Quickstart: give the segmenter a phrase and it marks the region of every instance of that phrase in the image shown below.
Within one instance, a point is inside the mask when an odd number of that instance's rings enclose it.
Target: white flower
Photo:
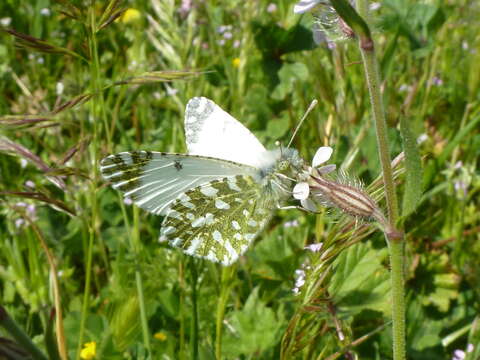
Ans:
[[[465,359],[466,355],[466,353],[462,350],[456,350],[454,351],[454,355],[452,359],[453,360],[461,360]]]
[[[314,243],[316,244],[311,244],[305,247],[304,249],[307,250],[314,252],[319,252],[321,249],[323,245],[323,243]]]
[[[289,221],[284,223],[283,226],[285,228],[294,227],[298,227],[299,223],[298,224],[298,220],[294,219],[296,220]]]
[[[319,204],[329,207],[334,207],[351,216],[366,218],[372,218],[385,225],[385,218],[382,212],[374,200],[355,182],[348,184],[345,180],[341,181],[336,181],[328,177],[322,176],[336,169],[334,164],[320,166],[329,160],[333,151],[331,147],[320,147],[317,151],[312,161],[312,167],[307,167],[299,176],[299,181],[294,187],[292,193],[294,198],[300,200],[303,209],[309,211],[316,212]]]
[[[329,160],[333,152],[333,148],[326,146],[319,148],[315,154],[312,161],[312,168],[308,168],[308,175],[310,175],[314,172],[318,172],[321,174],[325,174],[335,170],[336,166],[334,165],[329,165],[318,167]],[[306,181],[297,183],[293,189],[293,197],[299,200],[304,208],[311,211],[316,211],[316,207],[313,201],[308,198],[310,193],[310,186]]]
[[[48,8],[43,8],[40,10],[40,14],[44,16],[49,16],[51,12],[50,11]]]
[[[419,145],[426,141],[428,139],[428,135],[424,133],[420,135],[417,139],[417,144],[419,144]]]
[[[297,295],[300,293],[300,289],[305,283],[305,271],[302,269],[299,269],[295,270],[295,284],[293,289],[292,290],[295,295]]]
[[[267,8],[267,12],[272,13],[276,11],[277,9],[277,5],[274,3],[270,3]]]
[[[6,27],[8,27],[10,24],[12,19],[9,17],[5,17],[0,19],[0,24]]]
[[[63,94],[64,88],[64,84],[61,82],[57,82],[56,86],[56,90],[57,96],[59,96]]]
[[[301,14],[311,10],[312,9],[322,1],[320,0],[302,0],[300,1],[294,5],[294,9],[293,10],[295,14]]]

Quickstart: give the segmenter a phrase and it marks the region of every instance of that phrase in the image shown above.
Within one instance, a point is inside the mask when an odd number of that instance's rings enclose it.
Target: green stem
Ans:
[[[43,360],[47,360],[47,358],[36,346],[31,340],[16,323],[7,313],[5,309],[0,305],[0,326],[4,328],[16,341],[21,347],[32,355],[36,359]]]
[[[375,126],[378,150],[383,173],[383,177],[388,214],[388,222],[385,231],[390,253],[391,271],[392,299],[393,345],[393,360],[402,360],[406,359],[405,344],[405,303],[404,274],[404,240],[403,233],[396,229],[399,213],[396,193],[391,164],[383,99],[380,89],[380,79],[373,38],[362,38],[359,43],[369,91],[372,110],[372,115]],[[368,0],[357,0],[357,11],[368,23]]]
[[[192,354],[191,359],[195,360],[198,359],[198,314],[197,291],[197,284],[198,276],[195,259],[190,259],[190,267],[192,279],[191,284],[192,292],[191,296],[192,302],[192,309],[193,315],[192,313],[191,336],[191,348]]]
[[[86,265],[85,272],[85,283],[81,317],[77,348],[76,359],[80,359],[80,354],[84,340],[86,320],[88,315],[90,303],[90,292],[92,273],[92,269],[93,247],[95,238],[97,218],[97,201],[96,197],[98,172],[97,167],[98,131],[97,121],[93,121],[92,125],[93,129],[92,144],[90,148],[90,155],[92,163],[94,164],[92,171],[92,180],[90,186],[90,204],[91,212],[90,223],[88,227],[89,231],[89,239],[87,247]],[[89,11],[89,26],[86,30],[88,34],[89,47],[93,60],[90,64],[92,93],[96,93],[99,88],[99,75],[97,49],[95,34],[96,28],[94,2],[92,2]],[[95,118],[97,106],[97,102],[96,97],[92,97],[91,108],[92,114]]]
[[[138,263],[137,262],[135,272],[135,277],[137,290],[137,294],[139,301],[140,313],[142,330],[144,345],[151,356],[150,334],[147,317],[143,287],[143,283]],[[140,251],[139,228],[139,217],[138,213],[139,211],[137,207],[133,208],[134,219],[133,223],[132,242],[132,247],[134,251],[135,257],[135,261],[138,262],[138,258]]]
[[[231,279],[234,272],[235,266],[231,266],[222,268],[221,281],[221,287],[219,299],[217,307],[216,320],[216,329],[215,358],[218,360],[222,359],[221,352],[222,346],[222,337],[223,323],[225,312],[226,304],[228,299],[231,286]]]
[[[390,259],[391,269],[392,301],[393,343],[393,356],[394,360],[401,360],[406,359],[405,340],[405,304],[404,271],[404,242],[402,241],[393,240],[389,241]]]

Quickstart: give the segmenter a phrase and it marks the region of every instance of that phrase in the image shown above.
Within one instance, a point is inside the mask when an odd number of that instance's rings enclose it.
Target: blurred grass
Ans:
[[[34,232],[37,227],[55,259],[63,309],[66,343],[71,359],[86,341],[98,342],[98,358],[133,358],[210,359],[220,352],[224,358],[326,358],[342,351],[356,352],[362,359],[390,358],[389,314],[383,307],[389,301],[384,282],[387,271],[383,238],[371,225],[326,215],[313,216],[291,210],[279,212],[259,241],[227,276],[219,266],[189,258],[157,242],[160,219],[123,203],[121,196],[97,179],[98,160],[111,153],[136,149],[184,152],[183,110],[191,96],[208,96],[244,123],[270,149],[278,139],[285,144],[313,97],[320,101],[293,142],[304,158],[310,160],[318,146],[328,144],[335,148],[333,161],[369,186],[380,171],[369,114],[367,92],[356,46],[348,42],[337,42],[334,49],[312,43],[310,16],[294,17],[291,2],[279,1],[274,12],[267,1],[201,2],[184,12],[179,1],[140,1],[95,3],[95,7],[65,2],[6,0],[0,4],[1,26],[45,41],[52,46],[80,54],[76,56],[38,52],[4,32],[0,33],[0,202],[0,302],[41,348],[45,349],[54,295],[47,256]],[[480,233],[478,160],[480,151],[479,121],[480,47],[477,1],[427,2],[388,0],[372,13],[378,25],[376,31],[393,155],[401,153],[400,121],[408,121],[414,138],[424,138],[418,149],[423,160],[423,193],[416,211],[404,218],[407,234],[408,352],[411,359],[451,359],[455,350],[475,346],[469,357],[476,360],[480,346],[478,325]],[[305,272],[305,284],[297,297],[293,295],[296,268]],[[322,253],[304,251],[305,244],[324,242]],[[158,82],[158,75],[171,76],[187,74],[186,79]],[[91,273],[91,287],[84,300],[86,277]],[[351,271],[351,276],[335,276],[340,269]],[[378,262],[361,261],[376,253]],[[398,178],[401,190],[405,180],[401,172]],[[91,253],[91,268],[85,266]],[[374,275],[362,280],[362,273]]]

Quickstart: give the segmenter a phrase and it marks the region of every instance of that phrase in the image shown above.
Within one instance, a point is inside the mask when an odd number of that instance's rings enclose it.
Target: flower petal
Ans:
[[[324,147],[320,147],[317,151],[312,161],[312,165],[313,167],[317,167],[323,163],[329,160],[334,150],[330,147],[326,146]]]
[[[327,174],[335,170],[336,169],[336,165],[334,164],[328,164],[330,165],[323,166],[317,169],[320,174]]]
[[[308,183],[304,182],[300,182],[295,185],[293,189],[293,197],[296,199],[300,200],[304,200],[308,198],[309,194],[309,187]]]
[[[319,2],[320,4],[320,0],[302,0],[295,4],[295,5],[293,10],[295,14],[301,14],[306,12],[310,10],[315,7]]]
[[[317,212],[317,207],[314,201],[308,198],[300,201],[303,208],[307,210],[307,211],[316,212]]]

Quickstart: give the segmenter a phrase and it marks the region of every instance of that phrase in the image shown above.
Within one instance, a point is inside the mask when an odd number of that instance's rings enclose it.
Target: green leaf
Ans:
[[[243,309],[232,312],[228,318],[227,323],[230,325],[223,339],[223,352],[225,356],[232,357],[238,357],[241,355],[250,355],[256,358],[264,351],[272,347],[280,341],[281,337],[280,335],[286,324],[283,315],[279,310],[276,314],[272,308],[267,307],[265,303],[259,298],[258,292],[258,288],[255,288],[250,295]]]
[[[409,342],[409,347],[419,351],[438,345],[441,340],[439,335],[443,328],[443,324],[442,321],[432,319],[426,314],[424,309],[418,300],[413,300],[409,305],[407,309],[406,319],[407,329],[407,338]]]
[[[309,74],[308,69],[305,64],[301,63],[294,63],[292,64],[284,64],[278,73],[279,78],[280,82],[276,87],[273,92],[271,96],[274,99],[278,100],[282,100],[289,94],[293,92],[295,83],[299,82],[303,82],[308,80]]]
[[[365,309],[369,309],[386,313],[390,312],[390,304],[389,300],[390,284],[388,272],[381,262],[387,258],[387,249],[372,249],[370,243],[364,244],[358,243],[343,251],[333,263],[334,268],[332,277],[329,288],[329,292],[333,297],[335,302],[339,309],[352,315],[360,312]]]
[[[405,169],[406,177],[403,201],[403,216],[407,216],[413,212],[419,204],[422,193],[422,183],[423,173],[421,163],[421,158],[418,149],[415,137],[409,128],[409,124],[406,118],[402,115],[400,122],[400,127],[403,143],[405,158]]]

